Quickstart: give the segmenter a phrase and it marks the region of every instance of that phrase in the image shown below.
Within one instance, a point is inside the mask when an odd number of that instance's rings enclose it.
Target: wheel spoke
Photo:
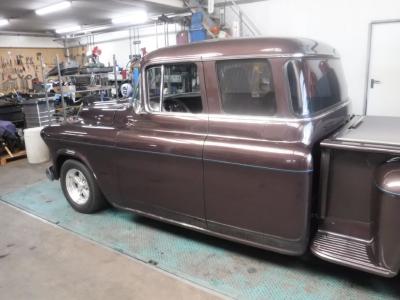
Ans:
[[[82,191],[81,192],[85,199],[87,199],[89,195],[89,191],[86,189],[82,189]]]
[[[85,204],[88,200],[90,196],[90,192],[87,180],[85,176],[80,170],[76,169],[71,169],[67,171],[65,181],[66,187],[71,200],[80,205]]]

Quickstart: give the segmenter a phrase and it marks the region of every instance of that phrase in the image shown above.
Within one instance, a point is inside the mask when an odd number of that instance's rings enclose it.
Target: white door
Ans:
[[[373,24],[372,29],[371,50],[367,101],[367,115],[400,116],[400,22]]]

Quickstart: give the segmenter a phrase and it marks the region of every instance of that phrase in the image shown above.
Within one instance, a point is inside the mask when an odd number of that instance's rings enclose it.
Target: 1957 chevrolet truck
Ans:
[[[144,57],[141,64],[141,83],[132,102],[99,102],[82,108],[79,114],[60,125],[43,128],[42,136],[50,150],[53,164],[47,171],[49,179],[60,179],[65,198],[78,212],[93,213],[109,204],[153,218],[249,245],[290,255],[302,255],[309,249],[318,257],[336,263],[387,277],[396,276],[400,267],[400,140],[399,130],[400,119],[379,117],[351,116],[345,82],[338,55],[332,47],[312,40],[281,38],[260,38],[216,41],[159,49]]]

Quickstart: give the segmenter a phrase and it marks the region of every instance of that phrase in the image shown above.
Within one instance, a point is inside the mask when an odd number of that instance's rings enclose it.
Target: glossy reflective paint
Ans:
[[[376,194],[379,209],[375,212],[374,219],[377,220],[376,225],[374,228],[374,236],[376,237],[376,241],[374,244],[375,252],[379,262],[388,269],[397,272],[400,267],[400,237],[397,229],[400,228],[400,220],[399,216],[400,206],[400,164],[398,158],[384,164],[379,168],[377,169],[375,182],[377,187],[379,190]]]
[[[194,115],[182,117],[163,114],[143,114],[141,115],[132,115],[135,125],[128,128],[121,129],[118,133],[115,144],[115,163],[117,167],[117,173],[121,194],[121,200],[116,203],[123,207],[135,207],[135,201],[147,206],[168,210],[195,218],[204,220],[203,185],[203,164],[202,159],[203,145],[207,132],[207,119],[203,117]]]
[[[382,202],[382,213],[388,209],[397,209],[398,203],[386,194],[365,200],[371,190],[362,190],[362,185],[350,188],[343,184],[350,174],[355,178],[373,182],[375,169],[362,170],[367,165],[355,155],[343,156],[342,167],[330,174],[331,169],[320,171],[320,142],[335,132],[349,120],[348,102],[342,103],[317,115],[305,118],[296,117],[291,110],[287,81],[284,72],[286,62],[292,58],[337,56],[333,48],[311,40],[263,38],[265,39],[231,40],[162,49],[148,55],[142,61],[142,79],[147,66],[174,61],[191,61],[197,64],[199,72],[203,110],[202,114],[180,113],[149,113],[146,108],[145,80],[141,84],[141,98],[133,108],[125,103],[98,104],[82,110],[78,118],[63,125],[44,128],[42,134],[51,151],[56,178],[63,160],[70,158],[81,160],[92,170],[104,195],[113,205],[157,219],[254,246],[292,255],[302,255],[310,243],[312,215],[320,208],[320,229],[331,230],[360,239],[378,236],[376,248],[386,262],[385,266],[392,268],[393,273],[398,271],[398,249],[381,246],[388,243],[394,245],[386,223],[375,229],[371,220],[372,208],[365,205],[365,201],[376,204],[375,198]],[[273,117],[258,117],[229,115],[222,113],[218,82],[215,70],[215,61],[221,59],[233,59],[245,57],[269,57],[277,102],[277,114]],[[317,201],[318,189],[323,179],[331,180],[326,184],[333,184],[334,194],[327,195],[328,199]],[[397,182],[385,175],[379,183],[382,189],[389,188],[394,194],[398,192]],[[382,159],[369,153],[373,162]],[[375,234],[374,230],[384,230],[384,233]]]
[[[355,118],[333,136],[322,142],[322,154],[326,161],[322,165],[321,176],[325,175],[326,182],[320,186],[320,211],[319,230],[330,233],[337,234],[349,240],[358,241],[364,245],[369,264],[366,271],[385,276],[393,276],[398,273],[400,266],[400,240],[397,229],[400,225],[398,216],[400,211],[400,166],[399,161],[400,147],[376,143],[366,144],[349,140],[343,141],[341,137],[343,133],[354,129],[354,124],[359,127],[358,119]],[[356,255],[344,265],[349,265],[355,268],[365,270],[357,259]]]

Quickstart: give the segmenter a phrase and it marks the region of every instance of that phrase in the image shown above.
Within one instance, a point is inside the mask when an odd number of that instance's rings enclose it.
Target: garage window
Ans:
[[[223,112],[227,114],[271,116],[275,115],[276,111],[276,104],[275,93],[272,78],[272,72],[268,60],[264,59],[247,59],[245,60],[233,60],[217,62],[217,68]]]
[[[188,63],[186,64],[168,64],[149,68],[146,72],[148,96],[148,105],[150,110],[156,112],[170,112],[193,113],[201,113],[203,109],[200,91],[200,81],[197,69],[197,65],[193,63]]]
[[[296,114],[303,116],[308,116],[325,110],[347,99],[347,89],[339,59],[307,59],[303,61],[296,60],[288,62],[287,67],[287,73],[293,109]]]

